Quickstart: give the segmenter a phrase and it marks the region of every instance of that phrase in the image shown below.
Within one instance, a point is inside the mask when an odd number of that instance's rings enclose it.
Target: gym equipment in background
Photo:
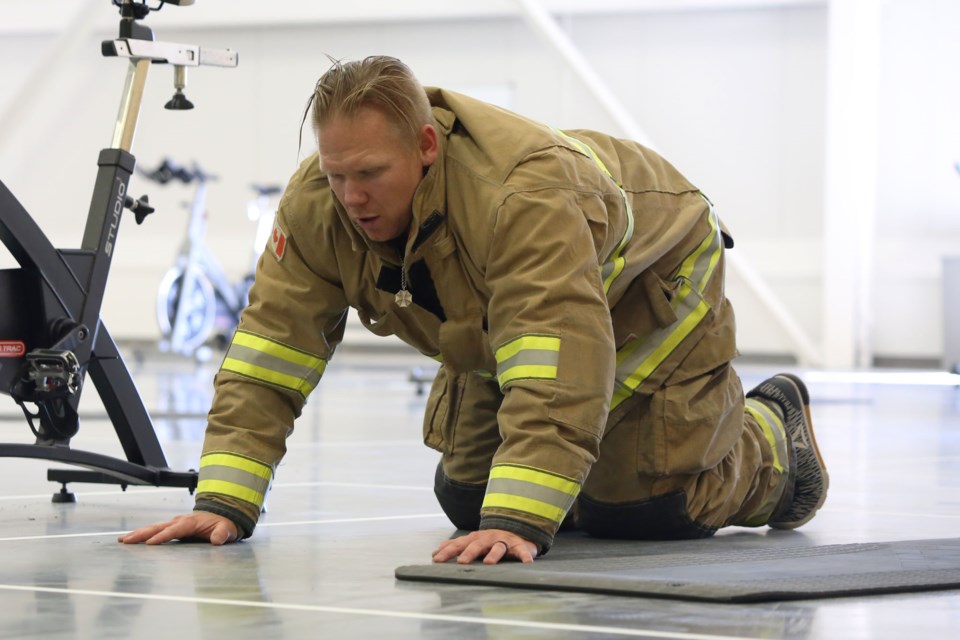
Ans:
[[[136,163],[131,151],[148,71],[153,64],[173,65],[175,94],[165,107],[178,110],[193,107],[183,94],[187,67],[206,65],[234,68],[238,62],[237,52],[154,40],[154,32],[140,21],[166,4],[189,5],[193,0],[162,0],[156,8],[135,0],[111,0],[121,14],[118,39],[102,41],[101,52],[106,57],[128,58],[129,65],[111,147],[99,152],[97,175],[80,249],[55,249],[38,225],[2,182],[0,186],[0,238],[21,268],[0,271],[0,393],[10,395],[20,407],[37,440],[32,444],[0,443],[0,456],[45,459],[87,469],[48,469],[48,479],[64,485],[53,501],[72,501],[74,496],[65,489],[68,482],[81,482],[185,487],[192,492],[198,479],[195,471],[176,472],[169,469],[151,420],[113,338],[99,315],[123,210],[130,209],[140,224],[152,210],[145,196],[135,200],[127,191]],[[127,460],[70,448],[70,442],[80,429],[78,407],[88,372],[122,446]]]
[[[156,169],[142,172],[143,177],[162,185],[177,181],[194,187],[192,200],[187,206],[189,210],[186,232],[173,265],[166,273],[159,284],[156,302],[156,317],[161,336],[159,350],[191,357],[202,363],[211,357],[211,343],[221,349],[227,346],[239,321],[240,314],[247,304],[249,290],[253,282],[256,263],[265,246],[273,222],[275,209],[270,198],[281,192],[281,187],[252,185],[257,196],[248,203],[248,217],[257,224],[248,270],[236,282],[232,281],[205,242],[208,226],[207,185],[218,177],[205,171],[195,161],[189,169],[166,157]]]

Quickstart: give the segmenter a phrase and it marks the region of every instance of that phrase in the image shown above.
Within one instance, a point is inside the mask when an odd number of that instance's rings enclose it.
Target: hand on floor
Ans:
[[[220,545],[235,541],[239,535],[236,526],[230,519],[208,512],[196,511],[184,516],[178,516],[169,521],[150,525],[118,537],[118,542],[126,544],[134,544],[144,542],[149,545],[162,544],[176,539],[183,540],[188,539],[205,540],[215,545]]]
[[[442,563],[456,556],[458,564],[468,564],[482,557],[484,564],[496,564],[505,558],[514,558],[525,563],[532,563],[537,554],[537,545],[526,540],[516,534],[495,528],[473,532],[467,535],[442,542],[433,553],[433,562]]]

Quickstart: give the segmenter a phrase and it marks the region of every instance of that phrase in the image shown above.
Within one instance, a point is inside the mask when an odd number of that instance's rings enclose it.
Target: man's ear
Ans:
[[[439,147],[437,131],[433,125],[425,124],[420,128],[420,150],[421,160],[424,167],[431,166],[437,159]]]

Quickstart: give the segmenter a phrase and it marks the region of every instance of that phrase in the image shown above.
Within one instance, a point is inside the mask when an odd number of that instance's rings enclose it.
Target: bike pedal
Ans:
[[[32,395],[36,397],[45,396],[51,397],[73,395],[79,391],[81,383],[80,368],[78,360],[73,352],[64,350],[40,349],[35,349],[26,354],[24,366],[24,378],[30,381],[34,387]]]

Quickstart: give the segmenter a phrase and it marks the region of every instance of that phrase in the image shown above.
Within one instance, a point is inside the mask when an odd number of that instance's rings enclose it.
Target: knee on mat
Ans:
[[[686,508],[686,495],[682,492],[676,492],[631,503],[607,503],[595,500],[583,494],[577,500],[577,528],[591,535],[601,538],[646,540],[667,540],[710,538],[717,529],[700,524],[691,519]]]
[[[486,490],[486,484],[471,484],[459,482],[451,479],[443,472],[442,465],[438,464],[435,476],[434,492],[443,511],[454,526],[461,530],[473,531],[479,529],[480,521],[480,513]]]

